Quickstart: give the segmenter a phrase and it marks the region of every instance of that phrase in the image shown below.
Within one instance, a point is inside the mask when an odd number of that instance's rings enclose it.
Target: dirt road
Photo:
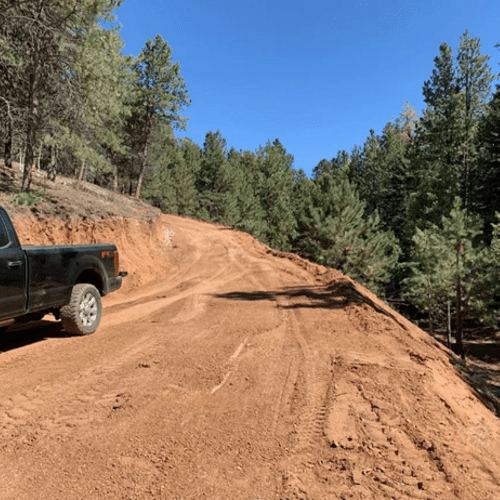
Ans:
[[[34,328],[9,332],[0,342],[0,500],[134,500],[401,499],[437,499],[492,500],[500,498],[500,424],[452,369],[448,356],[432,339],[347,278],[289,255],[277,255],[248,235],[211,224],[164,215],[154,227],[125,222],[67,228],[52,222],[37,234],[28,220],[16,223],[24,241],[75,242],[89,231],[98,239],[118,242],[124,268],[132,274],[122,290],[105,298],[104,320],[94,336],[68,337],[56,322],[42,321]]]

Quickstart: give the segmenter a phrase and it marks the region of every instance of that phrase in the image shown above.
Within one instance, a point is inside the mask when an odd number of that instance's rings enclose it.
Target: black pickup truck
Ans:
[[[98,327],[102,312],[101,297],[121,287],[123,277],[128,273],[119,271],[119,252],[114,244],[47,246],[21,246],[10,218],[4,208],[0,206],[0,331],[9,327],[12,323],[39,320],[47,313],[53,313],[56,319],[61,319],[63,328],[69,333],[84,334],[93,333]]]

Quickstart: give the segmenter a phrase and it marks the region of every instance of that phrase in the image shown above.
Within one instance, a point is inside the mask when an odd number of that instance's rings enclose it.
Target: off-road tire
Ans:
[[[63,328],[66,332],[74,334],[87,335],[96,331],[99,325],[102,314],[102,308],[101,297],[98,290],[92,284],[76,284],[72,290],[70,303],[60,308],[60,315]]]

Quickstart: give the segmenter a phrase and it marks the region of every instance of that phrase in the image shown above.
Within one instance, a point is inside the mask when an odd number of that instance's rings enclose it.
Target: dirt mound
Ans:
[[[277,253],[248,235],[220,226],[175,216],[117,217],[57,218],[20,212],[14,221],[24,244],[115,241],[120,250],[122,268],[131,272],[122,289],[106,298],[102,325],[92,337],[67,336],[57,323],[46,320],[28,328],[14,328],[0,339],[0,500],[244,499],[249,500],[395,499],[490,500],[500,498],[500,423],[452,368],[452,354],[357,283],[335,271],[308,262],[292,254]]]

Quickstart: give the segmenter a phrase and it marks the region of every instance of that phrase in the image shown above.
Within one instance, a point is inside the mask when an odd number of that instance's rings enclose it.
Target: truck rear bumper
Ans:
[[[128,275],[128,273],[124,271],[121,271],[118,276],[109,279],[109,286],[107,292],[108,293],[109,293],[116,290],[120,288],[122,284],[122,279]]]

